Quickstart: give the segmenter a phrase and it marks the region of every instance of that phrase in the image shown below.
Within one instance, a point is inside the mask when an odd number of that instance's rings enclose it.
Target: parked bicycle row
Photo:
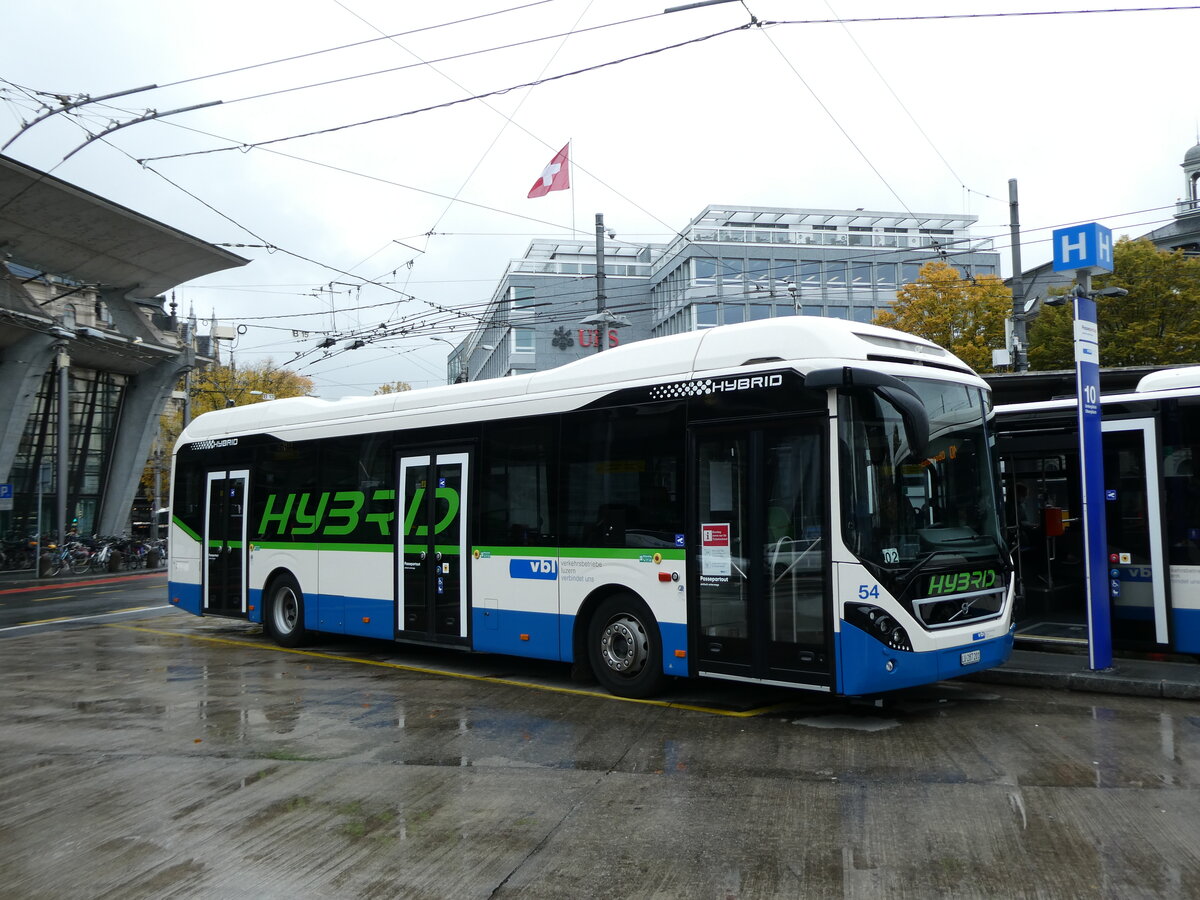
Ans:
[[[5,571],[27,569],[33,569],[38,558],[39,542],[36,535],[22,536],[11,535],[0,542],[0,569]]]
[[[167,557],[167,540],[147,541],[125,537],[101,537],[83,538],[72,536],[60,546],[54,538],[44,536],[40,543],[34,536],[19,542],[6,542],[3,569],[34,568],[34,560],[40,559],[40,575],[55,576],[63,573],[82,574],[93,572],[114,572],[147,568],[156,568],[164,564]],[[14,543],[13,552],[9,553],[9,543]],[[22,564],[10,563],[10,559],[17,560]]]

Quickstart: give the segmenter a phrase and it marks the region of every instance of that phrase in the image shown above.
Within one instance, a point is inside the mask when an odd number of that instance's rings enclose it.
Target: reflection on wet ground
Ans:
[[[1193,703],[948,683],[898,694],[879,706],[719,683],[679,684],[658,704],[621,702],[570,680],[565,666],[410,649],[364,641],[329,641],[297,654],[275,648],[245,625],[180,618],[146,627],[97,627],[7,639],[0,660],[0,894],[15,896],[642,896],[1197,897],[1200,869],[1200,717]]]

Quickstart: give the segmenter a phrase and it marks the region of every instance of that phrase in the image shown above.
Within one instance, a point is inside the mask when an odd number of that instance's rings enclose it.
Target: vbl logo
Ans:
[[[552,559],[512,559],[509,564],[509,571],[510,577],[515,578],[541,580],[557,580],[557,561]]]

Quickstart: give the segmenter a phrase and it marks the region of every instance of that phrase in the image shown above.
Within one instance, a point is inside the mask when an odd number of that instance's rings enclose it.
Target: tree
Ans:
[[[313,388],[312,380],[293,371],[278,367],[269,359],[252,366],[213,366],[192,372],[189,388],[186,381],[178,386],[180,391],[187,390],[193,418],[209,411],[277,399],[307,395]],[[155,491],[156,471],[161,476],[169,466],[171,451],[183,427],[182,409],[173,404],[160,418],[160,434],[141,478],[141,493],[148,500],[165,497],[164,480],[159,480],[159,492]]]
[[[1105,366],[1163,365],[1200,362],[1200,259],[1186,257],[1182,251],[1158,250],[1150,240],[1122,238],[1114,247],[1114,272],[1094,279],[1093,289],[1115,286],[1128,290],[1127,297],[1096,297],[1101,363]],[[1072,311],[1069,304],[1061,307],[1044,307],[1029,328],[1029,358],[1031,369],[1071,368],[1074,364]]]
[[[400,381],[390,383],[386,383],[376,388],[373,394],[380,395],[408,391],[412,390],[410,383]]]
[[[280,399],[307,395],[313,388],[312,380],[293,371],[278,367],[269,359],[250,367],[214,366],[193,372],[190,389],[193,417],[212,410],[273,399]]]
[[[919,271],[917,281],[901,286],[892,309],[875,315],[874,324],[892,328],[928,339],[953,353],[977,371],[993,371],[991,350],[1005,347],[1005,321],[1011,313],[1012,303],[1011,292],[996,275],[975,276],[964,279],[955,267],[939,260],[925,263]]]

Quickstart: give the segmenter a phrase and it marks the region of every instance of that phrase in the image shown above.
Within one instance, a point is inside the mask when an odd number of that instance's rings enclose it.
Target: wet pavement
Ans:
[[[534,897],[1200,897],[1200,706],[1186,700],[955,681],[897,695],[882,707],[718,684],[688,683],[655,703],[620,701],[565,679],[562,666],[407,649],[380,642],[331,640],[297,652],[276,647],[246,624],[178,615],[7,635],[0,642],[0,897]]]
[[[1085,648],[1050,647],[1040,650],[1036,644],[1019,644],[1010,660],[1003,666],[971,676],[970,680],[985,683],[1134,696],[1200,700],[1200,657],[1170,657],[1150,655],[1117,654],[1111,667],[1101,670],[1090,670]],[[53,579],[32,577],[32,573],[10,572],[0,573],[0,594],[33,590],[40,587],[84,583],[128,583],[162,574],[165,570],[90,574],[85,576],[63,575]]]

